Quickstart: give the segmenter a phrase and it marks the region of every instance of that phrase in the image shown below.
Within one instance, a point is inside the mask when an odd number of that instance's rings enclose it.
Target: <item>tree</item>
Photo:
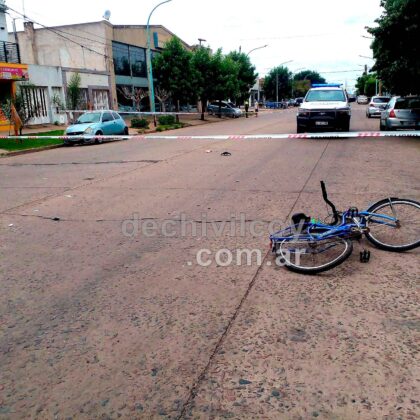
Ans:
[[[299,97],[304,96],[310,88],[312,84],[321,83],[326,83],[325,78],[320,75],[317,71],[309,70],[304,70],[295,74],[293,78],[293,90],[294,96]]]
[[[221,49],[218,50],[213,54],[209,48],[199,47],[193,52],[192,61],[193,72],[195,79],[195,83],[197,94],[201,104],[201,119],[204,120],[204,114],[209,100],[222,100],[234,98],[239,95],[239,85],[238,81],[239,65],[231,57],[223,55]],[[221,114],[219,109],[219,115]]]
[[[26,93],[28,89],[34,89],[36,85],[30,84],[27,84],[18,86],[15,96],[13,99],[13,104],[15,108],[17,114],[20,120],[19,129],[20,135],[22,135],[22,129],[26,126],[33,116],[37,114],[38,109],[36,108],[36,104],[31,101],[27,101]]]
[[[310,84],[319,83],[326,83],[326,82],[325,78],[320,75],[317,71],[311,70],[304,70],[295,74],[293,79],[296,81],[302,80],[308,80],[312,83]]]
[[[166,102],[170,97],[170,96],[169,92],[160,87],[157,87],[155,90],[155,96],[158,100],[161,105],[161,111],[164,112],[166,111]]]
[[[359,95],[365,95],[370,97],[375,95],[376,91],[376,85],[377,83],[376,74],[371,73],[369,74],[364,74],[357,79],[356,84],[355,86]]]
[[[207,103],[212,97],[213,92],[212,87],[212,82],[213,76],[216,72],[217,64],[210,49],[205,47],[200,46],[193,52],[192,59],[192,66],[195,77],[197,93],[201,106],[201,120],[204,120],[204,114],[207,109]]]
[[[22,130],[37,112],[37,107],[35,103],[27,99],[27,93],[29,89],[36,88],[34,84],[26,83],[18,86],[15,95],[6,97],[5,100],[0,103],[0,109],[6,118],[6,119],[14,123],[16,133],[19,130],[19,134],[22,135]]]
[[[67,89],[68,107],[72,110],[77,110],[79,106],[81,97],[81,77],[79,73],[73,73],[67,85]]]
[[[387,87],[392,93],[403,95],[411,93],[416,94],[420,93],[420,45],[419,41],[420,37],[420,9],[418,0],[381,0],[381,5],[384,9],[383,14],[376,20],[377,26],[372,28],[368,28],[368,32],[373,35],[374,39],[371,46],[373,52],[373,56],[376,61],[373,70],[377,72],[379,78]]]
[[[297,97],[301,97],[305,96],[307,92],[311,87],[311,81],[309,80],[294,80],[292,81],[293,91],[293,95],[291,96]]]
[[[181,42],[177,37],[174,37],[166,43],[162,52],[154,57],[153,62],[154,75],[159,88],[164,90],[170,95],[176,106],[178,112],[180,103],[185,103],[196,100],[196,93],[194,77],[191,61],[192,57],[192,53],[184,48]]]
[[[255,66],[252,65],[249,58],[246,54],[234,51],[226,55],[237,64],[237,74],[238,92],[236,96],[231,98],[237,103],[243,103],[249,96],[249,92],[255,83],[258,75],[255,71]]]
[[[120,93],[127,99],[131,100],[134,103],[136,111],[141,111],[141,102],[144,98],[148,96],[148,92],[143,89],[135,87],[133,90],[131,88],[127,86],[123,86],[123,87],[119,89]]]
[[[268,99],[273,100],[284,98],[290,96],[291,90],[291,73],[287,67],[281,66],[273,68],[265,78],[264,83],[264,89],[265,95]]]

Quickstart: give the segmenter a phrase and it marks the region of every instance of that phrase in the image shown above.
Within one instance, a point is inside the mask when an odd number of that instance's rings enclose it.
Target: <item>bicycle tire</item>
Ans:
[[[337,266],[344,262],[351,254],[353,250],[353,244],[351,240],[339,237],[332,238],[328,238],[324,240],[317,241],[301,239],[303,240],[296,239],[297,242],[292,242],[287,240],[283,240],[276,248],[279,252],[284,260],[284,264],[286,268],[292,271],[302,274],[315,274],[323,272],[332,269]],[[286,244],[302,242],[300,246],[305,243],[311,244],[321,245],[323,241],[331,241],[333,240],[339,243],[344,244],[344,251],[330,261],[329,261],[324,264],[313,267],[305,267],[297,264],[286,259],[284,249],[282,252],[282,246]],[[313,248],[313,245],[309,246]]]
[[[378,248],[381,249],[393,252],[402,252],[414,249],[420,246],[420,231],[418,234],[414,233],[414,240],[410,243],[398,244],[387,243],[374,236],[377,236],[377,230],[371,222],[372,216],[366,218],[366,224],[369,228],[369,231],[365,235],[368,240]],[[420,229],[420,203],[414,200],[408,199],[389,198],[378,201],[367,209],[367,212],[374,213],[379,210],[382,210],[389,206],[392,214],[391,204],[410,206],[416,215],[414,220],[411,219],[403,222],[403,226],[414,226],[414,230],[417,222]],[[394,240],[397,238],[396,231],[388,231]],[[417,208],[417,212],[413,210]]]

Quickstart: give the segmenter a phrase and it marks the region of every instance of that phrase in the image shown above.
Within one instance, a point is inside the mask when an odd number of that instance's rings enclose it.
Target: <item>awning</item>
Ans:
[[[0,80],[26,81],[29,80],[28,71],[28,66],[24,64],[18,64],[6,63],[0,62]]]

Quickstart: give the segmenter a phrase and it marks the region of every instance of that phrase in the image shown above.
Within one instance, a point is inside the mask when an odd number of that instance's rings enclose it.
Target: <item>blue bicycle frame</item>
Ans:
[[[351,238],[355,232],[364,233],[368,228],[366,222],[368,218],[371,223],[380,224],[396,228],[398,219],[384,214],[374,213],[366,211],[359,212],[356,217],[351,217],[351,211],[346,211],[341,216],[341,222],[337,225],[331,225],[322,223],[317,221],[313,221],[292,225],[269,236],[273,244],[285,241],[293,241],[298,239],[303,240],[310,240],[315,242],[329,238],[339,237],[344,238]],[[353,222],[348,222],[350,218]]]

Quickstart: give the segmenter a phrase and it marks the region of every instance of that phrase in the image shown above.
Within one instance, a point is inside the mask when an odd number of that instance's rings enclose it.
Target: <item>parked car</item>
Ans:
[[[372,97],[370,102],[367,108],[366,109],[366,114],[367,118],[370,118],[374,116],[380,116],[382,111],[383,111],[390,100],[391,98],[387,96],[375,96],[373,97]]]
[[[360,104],[368,104],[369,102],[368,97],[364,95],[359,95],[357,98],[357,103]]]
[[[393,97],[387,105],[385,109],[381,114],[380,125],[380,130],[385,131],[400,129],[413,129],[420,130],[420,96],[408,96],[406,97]]]
[[[293,106],[300,106],[302,103],[304,99],[303,97],[299,97],[295,99],[295,105]]]
[[[92,111],[86,112],[79,117],[76,122],[68,127],[65,132],[66,136],[89,135],[93,136],[96,135],[128,135],[129,130],[123,119],[117,112],[110,110],[99,110],[97,111]],[[70,145],[74,144],[93,143],[91,142],[101,143],[103,139],[98,139],[94,137],[84,139],[66,139],[64,143]]]
[[[242,114],[242,113],[241,109],[237,108],[233,103],[225,101],[213,101],[215,102],[211,102],[207,107],[207,110],[210,115],[219,115],[219,111],[222,116],[228,116],[234,118],[239,118]]]

